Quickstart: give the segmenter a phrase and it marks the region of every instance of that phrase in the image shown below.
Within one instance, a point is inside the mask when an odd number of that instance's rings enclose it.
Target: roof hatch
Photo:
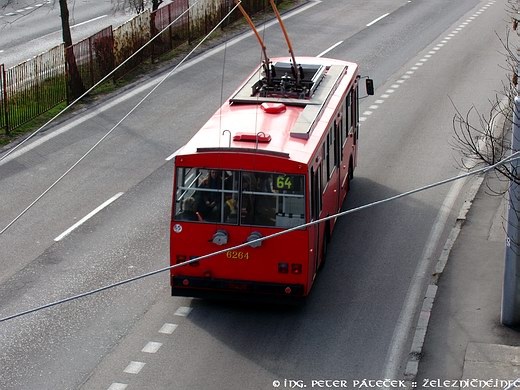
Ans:
[[[281,103],[273,103],[265,102],[261,104],[261,106],[262,110],[267,113],[274,114],[278,114],[283,112],[287,110],[285,104]]]
[[[248,142],[269,143],[271,140],[271,136],[262,132],[260,132],[256,134],[252,133],[238,133],[234,136],[233,137],[233,141],[244,142]]]

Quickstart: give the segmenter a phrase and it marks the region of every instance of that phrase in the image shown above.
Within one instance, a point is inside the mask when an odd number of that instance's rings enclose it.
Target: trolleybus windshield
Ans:
[[[191,221],[197,223],[215,223],[237,225],[274,227],[285,228],[297,226],[305,222],[305,180],[304,175],[214,169],[202,168],[190,168],[180,167],[176,169],[177,184],[175,195],[175,207],[174,220],[179,221]]]

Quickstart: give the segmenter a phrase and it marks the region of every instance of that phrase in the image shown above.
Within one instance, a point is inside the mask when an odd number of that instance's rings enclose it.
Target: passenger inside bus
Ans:
[[[177,220],[188,221],[196,221],[199,219],[196,212],[196,202],[194,198],[192,197],[187,197],[182,203],[182,210],[176,217]]]
[[[254,201],[253,190],[254,186],[252,173],[244,172],[242,174],[242,184],[241,186],[242,192],[240,209],[241,211],[241,224],[252,224],[254,220]]]
[[[274,226],[276,221],[275,219],[276,211],[276,199],[274,194],[272,178],[272,174],[262,173],[257,173],[255,176],[256,185],[255,206],[255,224],[265,226]]]
[[[204,219],[211,222],[215,222],[219,221],[222,192],[220,192],[222,185],[222,177],[220,171],[216,170],[210,170],[208,176],[202,180],[199,187],[204,189],[213,189],[217,191],[199,191],[198,194],[199,195],[198,210],[202,215]]]
[[[237,201],[235,197],[231,194],[227,193],[225,194],[224,215],[224,222],[227,223],[233,223],[233,224],[237,222]]]

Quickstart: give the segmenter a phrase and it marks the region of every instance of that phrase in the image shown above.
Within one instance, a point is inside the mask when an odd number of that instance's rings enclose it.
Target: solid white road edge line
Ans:
[[[95,209],[80,220],[75,224],[65,231],[60,235],[53,240],[57,242],[61,240],[93,216],[113,202],[117,199],[122,195],[124,194],[123,192],[119,192],[111,198],[106,201]]]
[[[321,57],[338,46],[344,42],[345,41],[340,41],[338,42],[324,51],[317,55],[317,57]]]
[[[422,297],[423,287],[425,285],[425,280],[431,276],[428,271],[431,265],[431,259],[435,250],[439,243],[448,218],[452,210],[454,204],[467,178],[455,181],[452,185],[437,215],[436,219],[428,237],[427,242],[416,268],[396,325],[394,331],[387,356],[383,378],[398,378],[401,361],[401,357],[405,356],[405,351],[406,341],[411,332],[415,317],[414,314],[418,308],[417,304]]]
[[[369,27],[381,20],[390,14],[391,13],[387,13],[383,15],[374,20],[366,25],[366,27]]]
[[[91,22],[96,21],[103,18],[109,16],[107,15],[102,15],[100,16],[95,18],[79,23],[69,27],[74,28]],[[58,31],[61,32],[61,31],[62,30]]]

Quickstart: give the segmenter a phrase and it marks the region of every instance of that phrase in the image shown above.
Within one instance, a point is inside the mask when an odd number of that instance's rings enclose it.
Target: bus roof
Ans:
[[[358,72],[357,64],[333,59],[310,57],[298,57],[303,87],[296,90],[290,90],[291,74],[291,65],[288,58],[277,58],[272,60],[271,84],[267,85],[259,80],[265,79],[264,67],[259,66],[248,78],[182,149],[178,155],[213,153],[218,152],[255,153],[272,155],[307,164],[320,144],[323,135],[349,87],[356,79]]]

